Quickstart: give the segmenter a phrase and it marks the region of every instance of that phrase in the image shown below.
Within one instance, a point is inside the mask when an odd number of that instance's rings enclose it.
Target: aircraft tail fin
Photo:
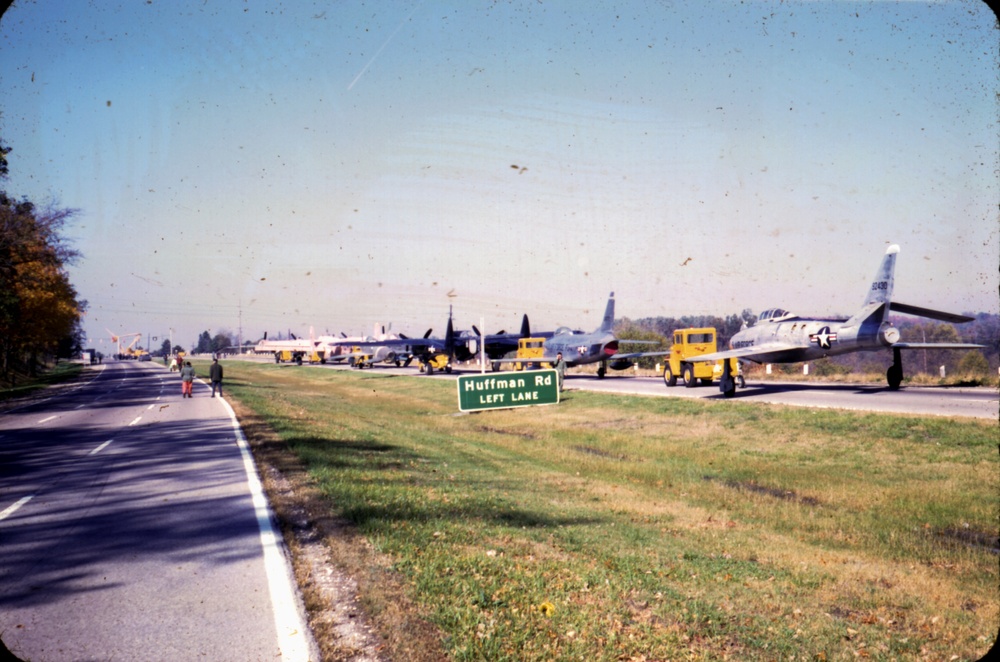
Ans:
[[[598,332],[609,333],[613,332],[615,301],[614,298],[614,292],[610,292],[607,304],[601,326],[597,330]]]
[[[524,313],[520,332],[520,338],[526,338],[530,337],[530,327],[528,315]]]
[[[887,248],[874,278],[867,291],[861,308],[845,323],[845,327],[858,327],[858,340],[864,339],[873,340],[877,336],[888,317],[894,285],[894,273],[896,258],[900,247],[894,243]]]
[[[863,306],[874,303],[890,303],[894,284],[894,271],[896,256],[899,251],[899,245],[893,244],[888,247],[867,293]]]
[[[455,335],[453,327],[452,316],[451,309],[449,312],[449,316],[446,328],[445,339],[445,350],[449,357],[454,356],[455,346]]]

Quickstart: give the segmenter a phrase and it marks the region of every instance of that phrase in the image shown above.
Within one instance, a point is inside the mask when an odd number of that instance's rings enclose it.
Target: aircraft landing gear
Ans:
[[[888,385],[890,390],[898,390],[903,380],[903,370],[901,358],[901,351],[897,348],[893,348],[893,363],[888,369],[886,374]]]
[[[723,361],[722,375],[720,381],[720,390],[725,398],[731,398],[735,394],[736,388],[736,382],[732,375],[731,363],[728,359]]]
[[[599,367],[597,371],[597,375],[598,379],[602,379],[605,377],[606,373],[606,366],[603,362],[600,367]]]

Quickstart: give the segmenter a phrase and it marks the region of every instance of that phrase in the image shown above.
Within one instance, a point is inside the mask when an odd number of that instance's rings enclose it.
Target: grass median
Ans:
[[[572,390],[559,405],[458,415],[456,386],[448,380],[227,361],[226,389],[305,471],[329,516],[345,522],[370,555],[341,559],[350,571],[386,579],[361,583],[361,599],[391,643],[390,629],[404,623],[433,623],[433,628],[415,628],[405,655],[493,660],[752,659],[901,659],[979,659],[991,647],[1000,625],[997,542],[1000,483],[997,422],[846,412],[668,398],[614,396]]]

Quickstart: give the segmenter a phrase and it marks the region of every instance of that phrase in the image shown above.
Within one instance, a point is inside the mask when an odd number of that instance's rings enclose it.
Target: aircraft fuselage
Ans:
[[[899,339],[899,331],[890,323],[883,320],[884,304],[871,304],[866,314],[853,317],[849,320],[808,319],[796,317],[787,317],[774,320],[762,321],[735,334],[728,345],[733,350],[753,350],[753,355],[744,358],[760,363],[780,363],[803,362],[858,351],[873,351],[892,347]]]

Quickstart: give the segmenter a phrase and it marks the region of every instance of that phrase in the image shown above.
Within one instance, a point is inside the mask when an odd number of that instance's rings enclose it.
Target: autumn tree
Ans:
[[[0,368],[7,379],[13,370],[25,369],[33,374],[40,360],[59,355],[60,346],[67,352],[77,351],[81,336],[80,321],[86,304],[79,301],[65,268],[80,255],[66,243],[61,232],[74,212],[66,210],[52,210],[41,212],[30,202],[14,200],[0,190]]]
[[[30,200],[16,200],[0,189],[0,372],[9,382],[15,372],[24,370],[34,375],[39,362],[79,351],[82,336],[81,320],[86,304],[78,299],[76,291],[70,282],[66,268],[79,256],[62,235],[63,228],[73,215],[74,211],[53,209],[39,210]],[[0,180],[6,178],[6,155],[11,150],[0,143],[0,153],[4,157]]]

